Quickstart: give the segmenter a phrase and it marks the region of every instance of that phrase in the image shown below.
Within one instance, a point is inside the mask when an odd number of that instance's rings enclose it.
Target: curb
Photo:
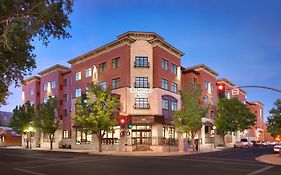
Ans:
[[[264,155],[257,157],[256,158],[257,161],[269,164],[276,165],[281,165],[281,157],[280,159],[278,154],[266,154],[268,155]]]

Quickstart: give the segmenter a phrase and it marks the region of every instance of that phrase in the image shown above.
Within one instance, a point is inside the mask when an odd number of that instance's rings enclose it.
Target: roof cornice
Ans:
[[[154,38],[156,39],[152,39],[147,42],[154,46],[158,46],[167,50],[176,56],[180,58],[180,57],[184,56],[184,53],[174,47],[168,43],[163,40],[159,38]]]
[[[56,69],[64,71],[69,71],[70,69],[71,68],[58,64],[55,65],[50,67],[38,73],[38,74],[42,76],[43,75],[47,73],[49,73],[54,70],[58,70]]]

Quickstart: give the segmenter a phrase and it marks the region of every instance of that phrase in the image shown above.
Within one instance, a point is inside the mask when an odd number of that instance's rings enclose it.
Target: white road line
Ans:
[[[268,170],[274,167],[275,166],[267,166],[265,167],[249,173],[246,175],[256,175]]]
[[[32,174],[35,175],[47,175],[47,174],[36,172],[28,170],[18,168],[15,168],[13,169],[21,172]]]

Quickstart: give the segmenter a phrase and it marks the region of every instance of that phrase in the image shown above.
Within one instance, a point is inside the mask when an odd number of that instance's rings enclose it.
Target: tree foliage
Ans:
[[[194,87],[190,85],[180,92],[181,95],[182,109],[178,111],[173,114],[173,120],[176,128],[178,128],[182,133],[186,133],[190,134],[192,140],[193,148],[194,150],[194,138],[197,132],[201,129],[202,125],[202,119],[205,115],[208,110],[208,106],[207,106],[203,104],[201,99],[200,99],[202,91],[200,87]]]
[[[35,115],[35,109],[33,105],[31,105],[29,101],[27,103],[21,106],[16,106],[16,107],[13,111],[13,116],[12,116],[10,125],[15,131],[22,132],[20,133],[26,132],[27,128],[31,126]]]
[[[217,105],[218,119],[217,117],[216,123],[216,127],[218,131],[218,133],[224,137],[227,133],[227,132],[231,132],[242,131],[251,127],[255,124],[256,120],[256,116],[252,113],[251,113],[249,108],[238,99],[237,98],[234,98],[230,99],[220,99],[219,103]],[[224,143],[225,145],[225,141],[223,138]]]
[[[87,94],[87,103],[82,103],[81,98],[77,98],[76,103],[76,107],[74,120],[77,122],[81,129],[83,131],[90,134],[96,134],[99,142],[99,151],[102,152],[102,139],[106,132],[112,131],[113,127],[116,125],[116,121],[112,119],[112,115],[116,108],[119,104],[118,100],[112,96],[111,92],[103,89],[99,86],[94,84],[89,84]]]
[[[270,115],[271,116],[268,116],[267,124],[268,128],[268,130],[271,134],[273,136],[277,136],[275,135],[281,134],[281,99],[279,99],[274,103],[274,107],[269,111]]]
[[[35,68],[35,54],[33,53],[34,47],[34,39],[35,37],[42,41],[44,45],[47,45],[50,37],[59,39],[62,38],[69,38],[70,34],[65,29],[70,26],[69,15],[72,12],[73,0],[1,0],[0,3],[0,79],[0,104],[6,104],[6,97],[9,95],[8,88],[13,82],[18,85],[25,75]]]
[[[44,134],[48,134],[50,142],[50,149],[54,148],[53,147],[54,135],[55,133],[58,129],[60,125],[59,110],[56,97],[52,97],[50,96],[47,102],[43,103],[39,105],[36,117],[34,120],[36,128],[43,132]]]

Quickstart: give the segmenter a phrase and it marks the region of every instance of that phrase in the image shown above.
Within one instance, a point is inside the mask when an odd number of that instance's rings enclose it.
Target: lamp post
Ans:
[[[214,144],[214,148],[216,148],[216,126],[213,126],[212,128],[214,133],[213,140]]]
[[[27,134],[28,138],[27,138],[29,141],[29,145],[30,143],[29,148],[32,149],[32,141],[31,140],[32,136],[32,132],[34,132],[34,129],[31,125],[27,130],[28,132],[28,136]]]

